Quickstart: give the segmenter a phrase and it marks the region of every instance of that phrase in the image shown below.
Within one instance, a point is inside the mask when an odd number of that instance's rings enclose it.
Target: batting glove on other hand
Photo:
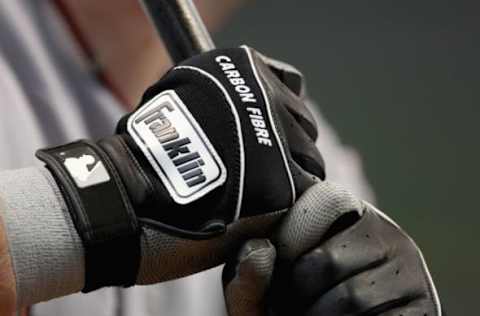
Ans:
[[[246,243],[234,261],[226,265],[223,275],[227,307],[231,316],[256,315],[276,315],[340,316],[347,315],[416,316],[420,315],[441,316],[442,312],[437,292],[421,252],[412,239],[395,223],[383,213],[368,203],[360,201],[345,190],[328,182],[323,182],[311,188],[303,195],[283,221],[275,239],[276,248],[267,240],[252,240]]]

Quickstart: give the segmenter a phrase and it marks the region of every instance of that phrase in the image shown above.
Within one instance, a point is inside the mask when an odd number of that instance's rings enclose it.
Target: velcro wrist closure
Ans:
[[[45,163],[58,183],[66,201],[74,223],[85,247],[85,284],[82,292],[89,292],[107,286],[131,286],[135,284],[140,262],[140,230],[135,213],[122,181],[112,161],[99,146],[92,142],[83,140],[54,148],[39,150],[35,155]]]

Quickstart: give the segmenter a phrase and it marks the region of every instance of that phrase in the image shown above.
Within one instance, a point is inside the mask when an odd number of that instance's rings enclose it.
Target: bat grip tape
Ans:
[[[75,226],[82,240],[85,252],[85,283],[82,292],[87,293],[106,286],[120,286],[127,287],[135,284],[139,268],[141,256],[140,249],[140,231],[138,222],[130,200],[127,195],[124,184],[111,160],[99,146],[85,139],[62,146],[40,150],[36,153],[37,157],[45,163],[59,186],[65,199]],[[80,167],[89,172],[99,171],[102,176],[92,183],[85,184],[80,181],[77,175],[71,173],[79,172],[67,167],[69,161],[80,161]],[[82,165],[80,159],[86,159],[93,169],[87,170],[87,165]]]

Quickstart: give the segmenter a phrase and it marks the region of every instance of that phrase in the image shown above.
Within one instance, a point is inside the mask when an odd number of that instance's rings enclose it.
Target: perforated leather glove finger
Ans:
[[[437,292],[422,254],[413,240],[394,222],[383,213],[371,205],[357,199],[344,189],[326,181],[313,187],[300,199],[281,225],[277,247],[279,259],[273,279],[269,305],[275,310],[274,315],[385,315],[427,315],[440,316],[442,312]]]

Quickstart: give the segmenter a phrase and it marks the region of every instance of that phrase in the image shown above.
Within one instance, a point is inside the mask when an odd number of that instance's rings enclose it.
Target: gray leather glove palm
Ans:
[[[358,200],[345,190],[328,182],[323,182],[309,189],[296,204],[281,225],[274,243],[277,247],[266,241],[251,241],[246,244],[234,262],[227,265],[224,271],[225,296],[230,316],[251,315],[294,315],[333,316],[349,315],[414,316],[421,315],[442,316],[439,298],[422,254],[414,242],[401,228],[385,215],[367,203]]]

